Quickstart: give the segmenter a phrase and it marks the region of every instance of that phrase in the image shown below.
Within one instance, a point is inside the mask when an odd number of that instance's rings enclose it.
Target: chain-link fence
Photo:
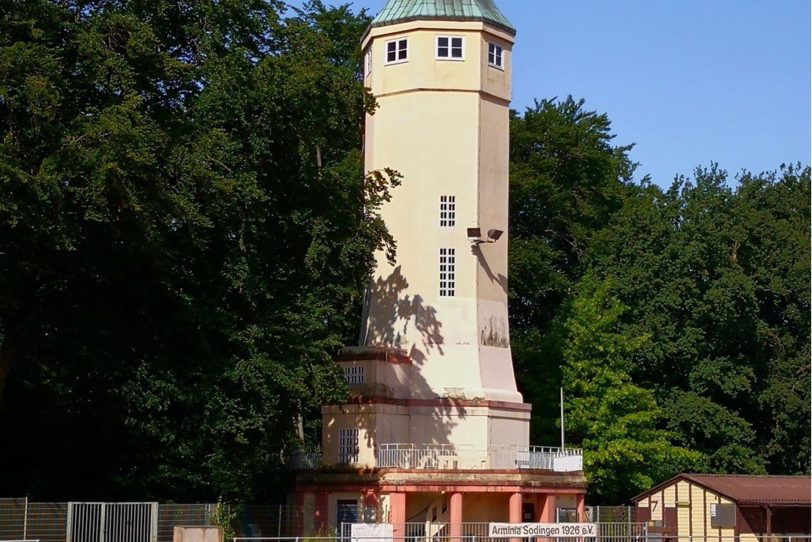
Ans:
[[[212,515],[216,506],[213,504],[160,504],[158,507],[158,542],[172,542],[173,538],[173,530],[175,526],[197,526],[210,525]]]
[[[26,521],[27,499],[23,498],[0,498],[0,540],[21,540],[26,538],[25,527]]]

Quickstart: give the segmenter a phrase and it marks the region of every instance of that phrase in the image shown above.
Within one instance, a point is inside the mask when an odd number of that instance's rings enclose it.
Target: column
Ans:
[[[301,504],[297,503],[297,505],[301,506],[302,514],[302,530],[301,534],[304,536],[309,536],[315,534],[315,494],[311,492],[301,494]]]
[[[585,494],[577,494],[576,497],[576,506],[577,514],[576,516],[577,522],[585,522],[587,518],[586,519],[585,512]]]
[[[522,519],[522,493],[512,493],[509,498],[509,523],[521,523]],[[517,538],[511,538],[509,542],[520,542],[521,539]]]
[[[325,492],[320,492],[315,494],[314,505],[314,534],[325,534],[328,532],[329,500],[329,495]]]
[[[389,493],[390,521],[393,525],[393,537],[394,541],[404,541],[406,517],[406,493]]]
[[[514,493],[510,495],[509,502],[509,519],[510,523],[520,523],[522,519],[522,493]]]
[[[462,542],[463,503],[463,497],[462,493],[454,493],[450,496],[449,503],[450,527],[449,532],[450,538],[450,542]]]
[[[576,521],[580,523],[586,521],[585,512],[585,494],[576,494]],[[578,538],[577,541],[582,542],[585,540],[582,538]]]
[[[539,508],[540,512],[540,523],[556,523],[556,496],[553,494],[547,494],[540,496],[540,504]]]
[[[536,508],[537,520],[540,523],[555,523],[556,521],[555,513],[556,505],[556,496],[553,494],[539,494],[537,497],[537,504]],[[557,542],[558,539],[546,538],[536,538],[535,542]]]

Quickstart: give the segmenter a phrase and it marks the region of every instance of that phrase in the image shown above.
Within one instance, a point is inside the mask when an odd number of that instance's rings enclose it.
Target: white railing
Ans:
[[[531,469],[548,470],[558,472],[573,472],[582,470],[582,450],[543,447],[503,446],[477,447],[473,446],[432,444],[423,445],[407,444],[380,444],[376,451],[376,468],[394,468],[408,470],[498,470]]]
[[[382,468],[412,470],[504,470],[527,469],[546,470],[556,472],[577,472],[583,469],[583,454],[581,449],[567,448],[508,446],[479,447],[464,445],[438,444],[393,444],[379,444],[376,449],[374,468]],[[290,464],[295,469],[306,470],[317,469],[331,464],[324,461],[319,451],[296,452]]]

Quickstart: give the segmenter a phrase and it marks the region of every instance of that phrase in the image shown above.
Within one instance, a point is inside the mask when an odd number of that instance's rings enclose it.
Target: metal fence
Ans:
[[[40,542],[104,542],[106,537],[107,541],[124,542],[172,542],[174,525],[194,526],[210,524],[211,515],[215,505],[209,504],[108,503],[51,503],[31,502],[24,498],[0,498],[0,541],[36,540]]]
[[[172,542],[173,538],[173,530],[174,526],[195,526],[210,525],[212,515],[216,505],[212,504],[159,504],[158,509],[158,526],[157,530],[158,542]]]
[[[42,542],[63,542],[66,538],[67,512],[67,503],[37,503],[27,502],[27,519],[25,527],[25,538],[32,539],[36,539]]]
[[[0,503],[0,542],[31,540],[42,542],[142,542],[146,530],[155,542],[172,542],[174,526],[201,526],[210,525],[217,505],[208,503],[188,504],[129,503],[50,503],[32,502],[25,498],[1,498]],[[247,505],[232,507],[227,505],[223,515],[234,518],[232,529],[238,537],[277,537],[292,536],[302,531],[304,517],[313,517],[314,508],[294,507],[279,505]]]
[[[392,542],[486,542],[490,541],[499,542],[515,541],[524,542],[629,542],[630,538],[626,536],[600,535],[593,537],[565,538],[552,538],[536,537],[528,538],[507,536],[490,538],[486,535],[482,536],[464,534],[459,537],[452,537],[447,533],[439,533],[433,536],[427,536],[422,531],[397,534],[392,537]],[[673,536],[664,538],[649,533],[647,537],[634,538],[634,542],[654,542],[668,540],[674,542],[743,542],[747,541],[766,542],[812,542],[812,537],[807,534],[782,534],[764,535],[756,534],[733,536]],[[267,537],[235,537],[232,542],[381,542],[380,538],[353,537],[349,536]]]
[[[113,503],[91,502],[70,502],[68,506],[67,526],[66,530],[67,542],[157,542],[158,520],[158,503]]]
[[[174,526],[202,526],[211,524],[217,505],[211,504],[174,504],[134,503],[124,507],[114,505],[108,510],[112,517],[110,535],[103,539],[82,537],[75,533],[69,536],[78,517],[73,518],[79,508],[71,510],[71,506],[84,506],[89,503],[45,503],[31,502],[24,498],[0,499],[0,542],[143,542],[143,538],[129,538],[115,531],[117,524],[120,532],[122,525],[145,520],[145,516],[138,516],[133,507],[154,506],[148,518],[152,525],[157,524],[153,540],[160,542],[172,542]],[[305,518],[314,518],[314,507],[274,505],[245,505],[225,510],[223,516],[235,518],[231,525],[234,535],[234,542],[329,542],[366,542],[362,540],[351,540],[350,525],[344,524],[336,531],[329,531],[329,537],[310,536],[296,537],[304,531]],[[635,509],[628,507],[586,507],[587,521],[598,524],[598,537],[571,539],[531,539],[546,542],[812,542],[809,534],[718,536],[682,536],[648,531],[644,523],[635,521]],[[460,539],[451,539],[450,524],[435,522],[405,523],[398,531],[397,542],[475,542],[488,540],[488,523],[462,523]],[[101,509],[97,508],[76,525],[88,525],[88,520],[97,519]],[[558,520],[566,522],[569,518],[559,515]],[[328,517],[326,508],[320,516]],[[568,512],[565,508],[557,512]],[[381,514],[379,520],[386,520]]]
[[[0,498],[0,540],[21,540],[26,538],[26,529],[25,529],[27,505],[27,499],[5,498]]]
[[[597,536],[582,538],[560,538],[556,540],[563,541],[576,540],[580,541],[609,540],[616,542],[644,542],[647,538],[647,527],[646,523],[626,522],[608,522],[597,524]],[[403,539],[410,542],[436,542],[451,538],[451,524],[446,522],[412,522],[395,526],[396,539]],[[460,535],[462,542],[471,542],[490,539],[488,522],[462,522],[461,526]],[[352,536],[352,523],[343,523],[339,529],[338,538],[345,542],[356,542],[356,538]],[[506,536],[493,539],[515,539],[516,537]],[[244,542],[250,539],[239,539]]]

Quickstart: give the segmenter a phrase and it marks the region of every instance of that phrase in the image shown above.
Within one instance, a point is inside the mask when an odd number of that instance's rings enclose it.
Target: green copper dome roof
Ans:
[[[496,6],[493,0],[389,0],[387,4],[371,23],[371,27],[377,27],[415,20],[483,21],[495,25],[515,34],[515,29],[507,19]]]

